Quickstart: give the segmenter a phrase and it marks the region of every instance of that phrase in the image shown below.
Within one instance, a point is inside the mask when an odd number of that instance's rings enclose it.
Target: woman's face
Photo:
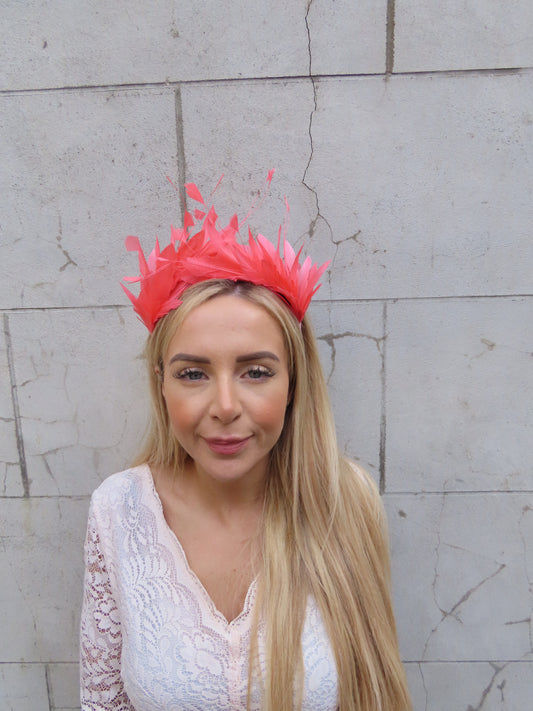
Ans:
[[[268,456],[281,434],[289,395],[289,378],[287,354],[281,330],[275,320],[261,307],[235,295],[224,295],[213,298],[191,311],[175,334],[164,357],[164,373],[162,390],[174,435],[193,460],[198,474],[223,482],[235,482],[246,478],[248,483],[261,485],[267,473]]]

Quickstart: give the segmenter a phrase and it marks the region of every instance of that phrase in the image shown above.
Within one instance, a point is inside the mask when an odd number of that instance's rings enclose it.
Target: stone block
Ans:
[[[384,498],[389,520],[395,605],[401,648],[405,661],[485,661],[500,666],[504,661],[520,660],[533,653],[531,642],[531,611],[533,600],[533,495],[529,493],[481,493],[477,494],[406,495],[388,494]]]
[[[310,38],[311,72],[316,75],[383,73],[385,69],[387,0],[360,0],[355,3],[350,0],[311,0],[307,17]]]
[[[428,711],[450,711],[450,709],[483,709],[483,711],[500,711],[504,709],[527,709],[531,702],[531,680],[533,676],[533,662],[526,660],[519,662],[436,663],[407,664],[406,669],[413,702],[413,708]]]
[[[194,80],[299,75],[308,73],[308,39],[305,22],[308,0],[294,2],[249,0],[225,3],[208,0],[201,3],[177,3],[167,0],[155,3],[121,0],[112,3],[63,0],[51,4],[40,0],[29,0],[23,3],[9,3],[3,10],[4,39],[0,59],[3,69],[0,89],[27,89],[81,86],[156,83]]]
[[[83,541],[86,527],[88,500],[83,498],[55,498],[0,499],[0,519],[2,523],[2,547],[0,551],[0,569],[4,572],[0,581],[0,627],[2,631],[2,644],[0,648],[0,662],[16,661],[25,662],[75,661],[78,657],[79,618],[82,596],[83,564]]]
[[[321,253],[317,241],[325,243],[334,260],[331,282],[331,298],[392,298],[428,296],[530,294],[533,259],[533,243],[531,239],[533,175],[533,108],[532,73],[509,75],[417,76],[327,79],[317,81],[316,108],[311,121],[312,153],[305,181],[315,195],[318,208],[309,246],[310,254]]]
[[[389,305],[388,316],[386,413],[387,417],[386,467],[387,491],[531,490],[533,399],[533,335],[526,325],[533,321],[533,298],[407,301]]]
[[[12,94],[0,96],[0,155],[1,159],[0,188],[6,197],[0,234],[3,247],[0,268],[0,298],[3,308],[124,304],[127,300],[119,284],[121,276],[138,274],[136,254],[126,252],[124,241],[129,233],[146,238],[150,250],[158,232],[161,238],[170,236],[170,224],[180,219],[180,200],[165,176],[176,176],[176,143],[174,97],[172,89],[148,89],[141,91],[94,91]]]
[[[351,459],[359,462],[378,482],[380,471],[380,442],[382,402],[383,350],[383,305],[377,302],[369,303],[354,303],[312,304],[310,312],[317,337],[335,419],[340,447]]]
[[[35,496],[48,496],[89,494],[106,476],[127,466],[135,455],[146,426],[149,409],[142,351],[147,333],[130,309],[111,308],[107,309],[77,309],[54,311],[43,310],[14,314],[10,317],[16,375],[28,474],[31,494]]]
[[[3,315],[3,331],[0,340],[0,496],[21,496],[24,492],[21,475],[16,435],[15,418],[13,406],[11,387],[11,378],[8,361],[7,348],[10,338],[8,314]]]
[[[394,71],[402,72],[529,67],[533,64],[533,45],[531,38],[533,27],[533,6],[529,0],[516,0],[506,3],[495,0],[444,0],[438,3],[428,3],[421,0],[395,0],[395,44]]]
[[[45,666],[40,664],[9,663],[0,663],[0,708],[4,711],[50,711],[48,700]]]
[[[77,711],[80,707],[79,668],[77,663],[48,664],[48,680],[50,692],[50,711]]]

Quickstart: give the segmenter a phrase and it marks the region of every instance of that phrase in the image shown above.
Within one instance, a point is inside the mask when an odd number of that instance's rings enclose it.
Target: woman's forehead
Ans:
[[[197,348],[207,351],[233,350],[243,348],[249,352],[268,350],[285,354],[285,345],[281,327],[265,308],[246,299],[233,295],[222,295],[211,299],[192,309],[186,316],[176,330],[169,343],[168,353],[186,346]]]

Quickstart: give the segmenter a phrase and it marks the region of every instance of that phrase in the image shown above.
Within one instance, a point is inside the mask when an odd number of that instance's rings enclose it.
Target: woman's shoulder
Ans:
[[[113,505],[119,499],[120,499],[136,490],[140,492],[150,485],[151,477],[150,468],[146,465],[140,465],[113,474],[105,478],[103,481],[94,491],[91,498],[94,505]]]

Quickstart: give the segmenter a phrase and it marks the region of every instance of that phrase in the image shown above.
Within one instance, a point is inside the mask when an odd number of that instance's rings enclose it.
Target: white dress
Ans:
[[[256,588],[255,581],[250,585],[241,614],[230,622],[217,610],[207,592],[189,566],[183,549],[164,518],[162,506],[148,466],[140,466],[109,477],[92,495],[85,548],[86,568],[81,627],[81,704],[83,711],[246,711],[249,647]],[[304,681],[303,711],[334,711],[337,707],[337,676],[334,658],[325,628],[315,602],[309,598],[302,638],[305,676]],[[257,681],[251,690],[251,710],[261,710],[260,686]],[[263,634],[259,627],[259,661],[264,672]]]

